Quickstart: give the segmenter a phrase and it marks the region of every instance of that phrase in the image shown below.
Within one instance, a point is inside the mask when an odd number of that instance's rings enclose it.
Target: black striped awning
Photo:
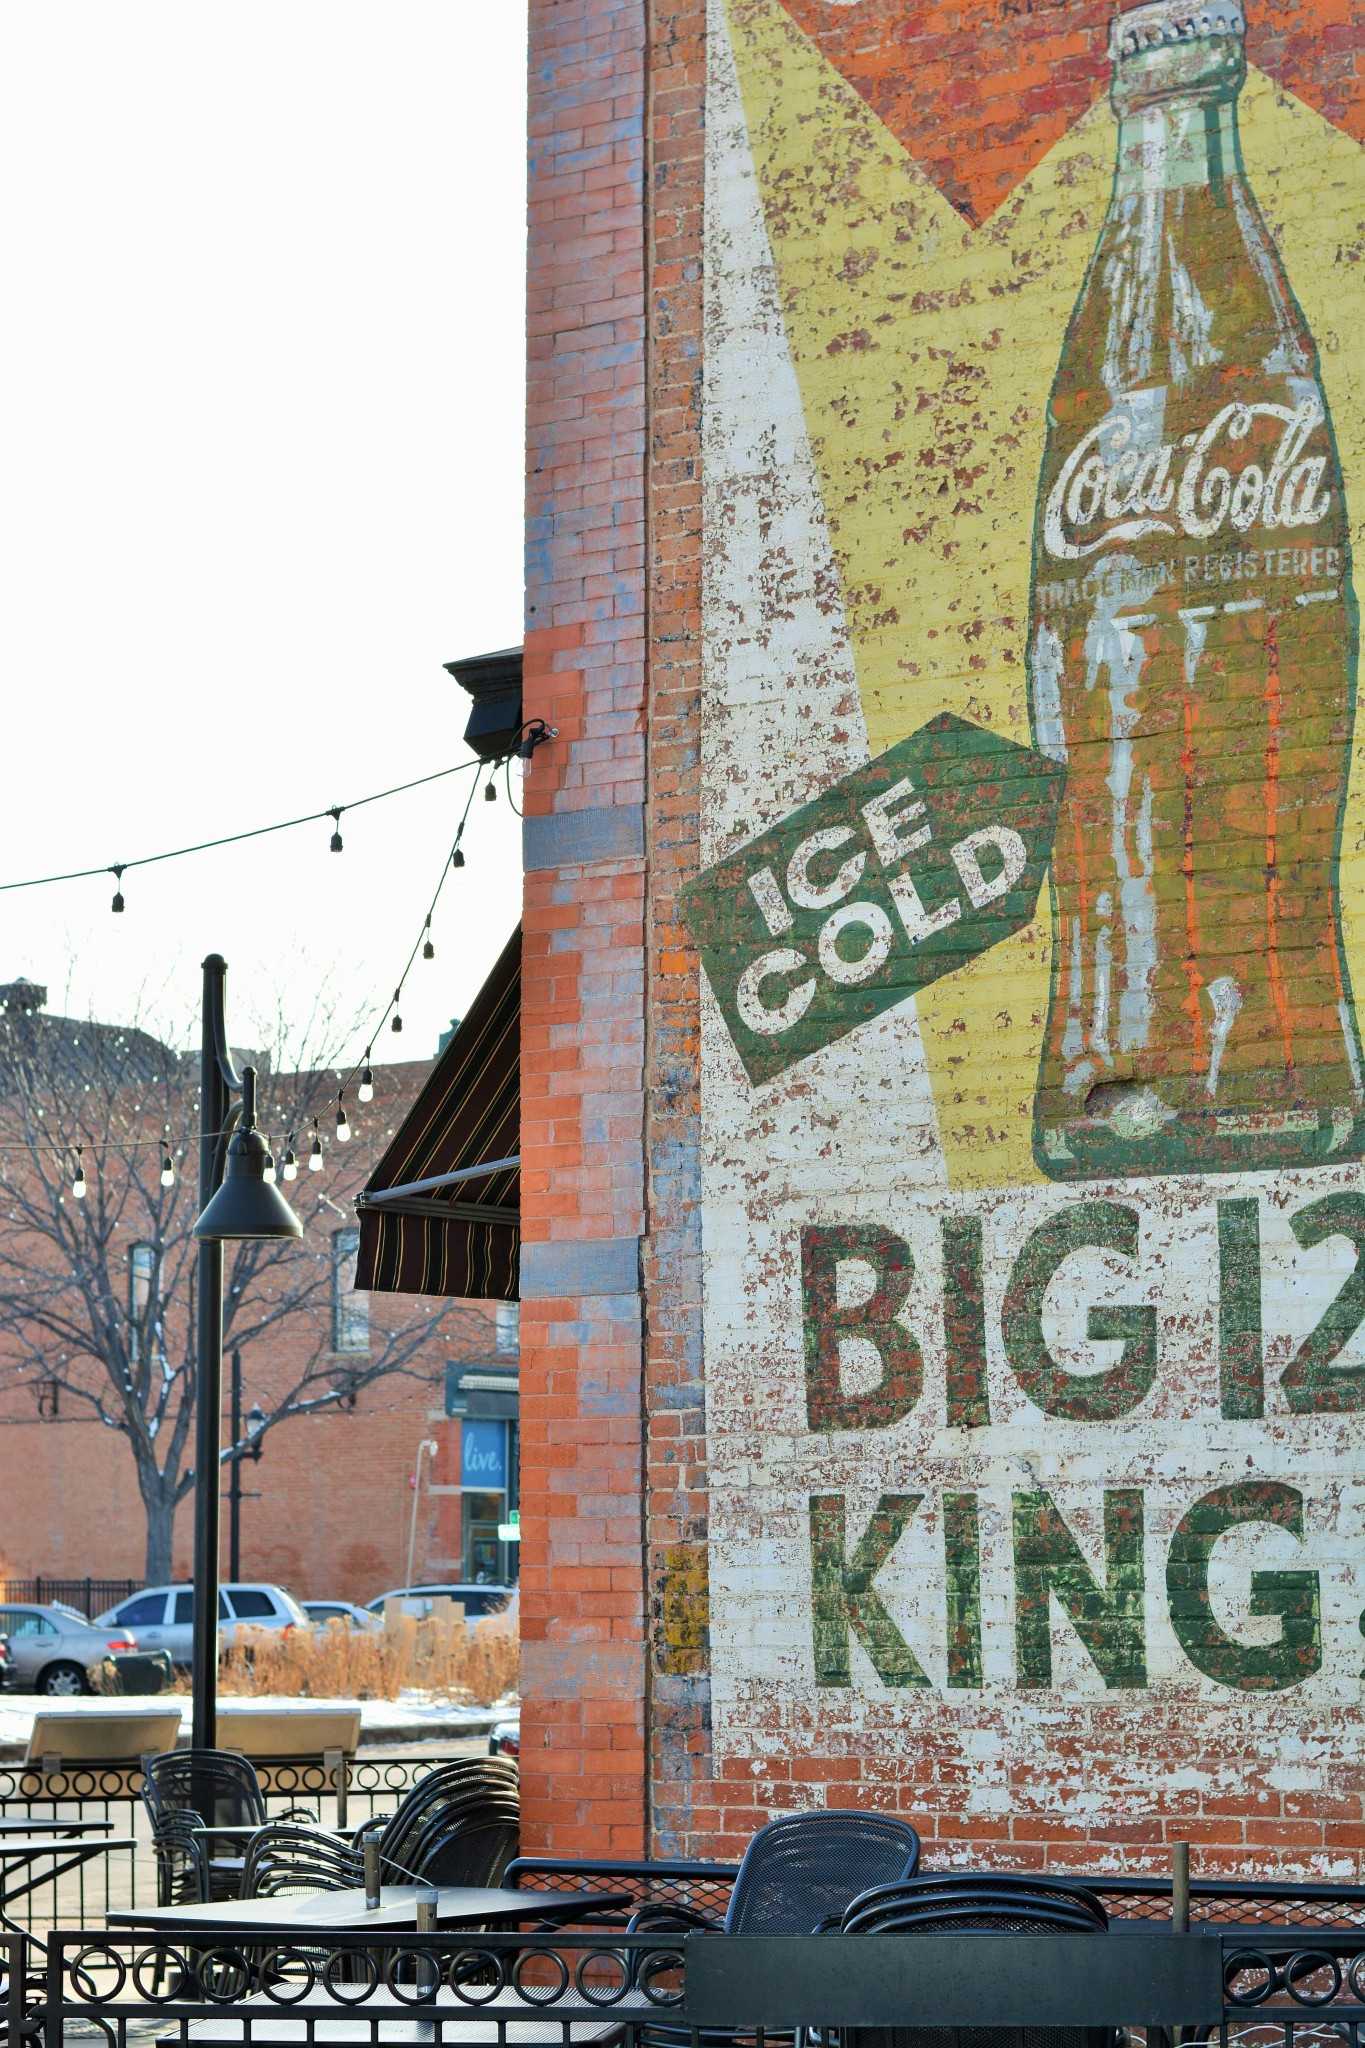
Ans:
[[[443,1053],[358,1201],[360,1238],[355,1286],[360,1289],[516,1301],[519,1263],[519,1078],[521,930],[517,928]]]

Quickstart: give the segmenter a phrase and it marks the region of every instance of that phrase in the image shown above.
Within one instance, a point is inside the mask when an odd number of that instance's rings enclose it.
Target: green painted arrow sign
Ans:
[[[945,713],[698,877],[683,893],[683,912],[749,1078],[760,1084],[997,944],[1031,920],[1052,846],[1065,772],[1062,763]]]

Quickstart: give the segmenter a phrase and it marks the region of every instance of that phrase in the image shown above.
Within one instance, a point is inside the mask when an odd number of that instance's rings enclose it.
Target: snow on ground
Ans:
[[[395,1701],[307,1700],[267,1697],[245,1699],[219,1694],[219,1707],[242,1713],[275,1713],[334,1706],[360,1708],[362,1744],[426,1740],[446,1735],[454,1737],[478,1734],[517,1713],[518,1703],[514,1696],[487,1706],[455,1703],[415,1690],[404,1690]],[[188,1740],[193,1705],[188,1695],[60,1698],[10,1694],[0,1696],[0,1757],[22,1756],[26,1751],[36,1712],[93,1715],[180,1709],[184,1738]]]

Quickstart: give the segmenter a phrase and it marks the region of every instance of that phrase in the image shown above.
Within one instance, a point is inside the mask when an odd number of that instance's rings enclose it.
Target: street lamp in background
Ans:
[[[417,1450],[413,1480],[413,1500],[410,1524],[405,1585],[413,1584],[413,1576],[418,1511],[421,1493],[421,1476],[424,1457],[431,1459],[437,1455],[439,1447],[435,1440],[428,1438],[420,1442]]]
[[[256,1071],[248,1064],[239,1076],[228,1051],[225,1021],[225,961],[213,953],[204,960],[201,1041],[199,1217],[192,1231],[199,1244],[197,1276],[197,1384],[192,1681],[192,1745],[198,1749],[216,1748],[220,1511],[223,1244],[230,1241],[299,1238],[303,1227],[275,1184],[264,1177],[271,1157],[265,1139],[256,1128]]]

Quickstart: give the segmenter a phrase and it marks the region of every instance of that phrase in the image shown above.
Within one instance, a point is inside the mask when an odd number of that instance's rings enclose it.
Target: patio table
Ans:
[[[0,1834],[0,1925],[12,1932],[31,1938],[9,1915],[9,1907],[19,1899],[29,1895],[41,1885],[54,1883],[99,1855],[137,1848],[135,1837],[62,1838],[51,1833],[36,1831],[22,1835]],[[31,1871],[34,1864],[44,1857],[55,1859],[56,1867],[39,1875],[27,1875],[27,1882],[15,1882]]]
[[[48,1834],[75,1836],[83,1834],[111,1833],[114,1823],[108,1820],[86,1820],[78,1818],[40,1817],[0,1818],[0,1838],[16,1835],[26,1837]]]
[[[569,1922],[585,1913],[618,1908],[634,1902],[628,1893],[528,1892],[499,1887],[426,1886],[414,1885],[382,1885],[378,1908],[367,1907],[363,1887],[213,1903],[196,1903],[165,1907],[136,1907],[108,1912],[109,1927],[130,1927],[182,1935],[200,1928],[270,1934],[285,1938],[308,1931],[416,1928],[418,1903],[434,1897],[437,1925],[453,1926],[542,1921]]]

